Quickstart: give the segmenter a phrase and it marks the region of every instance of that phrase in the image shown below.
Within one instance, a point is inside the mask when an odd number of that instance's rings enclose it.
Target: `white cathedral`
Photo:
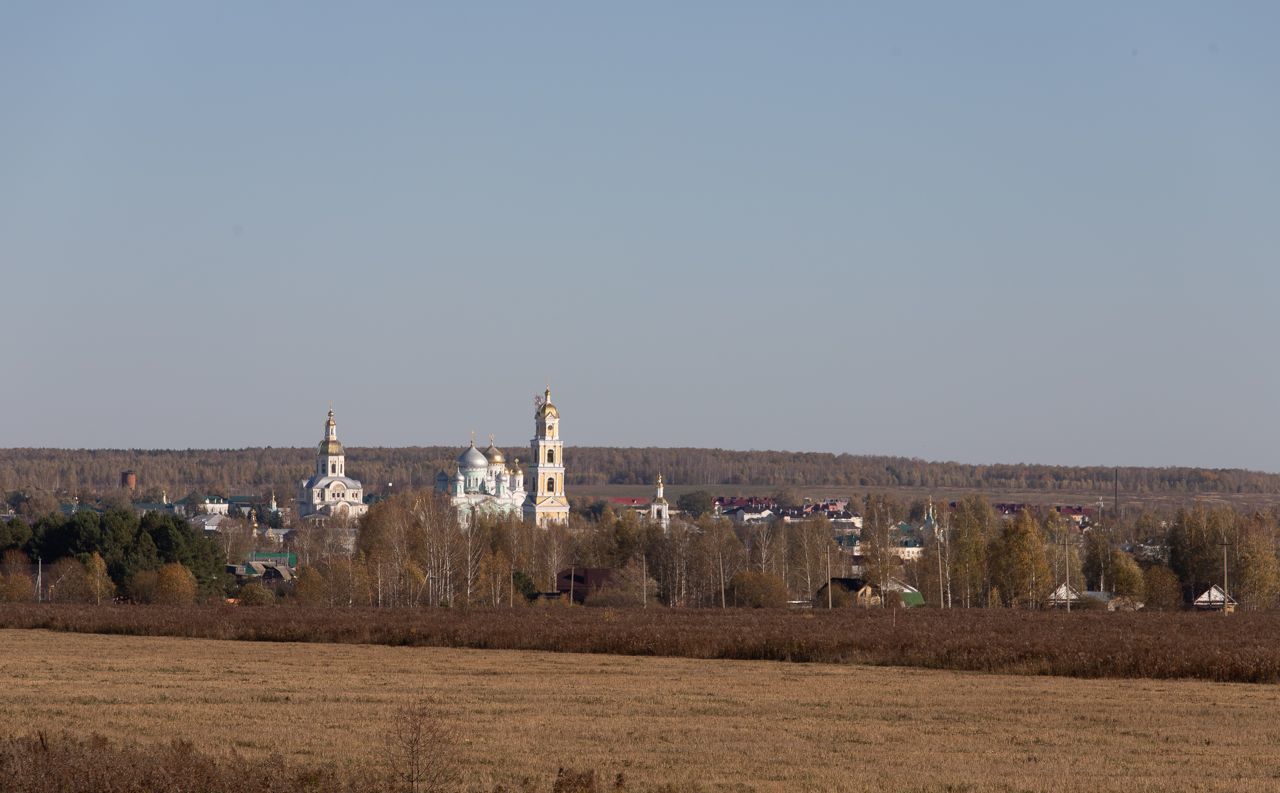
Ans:
[[[299,518],[310,519],[338,518],[342,519],[355,518],[365,514],[369,508],[363,501],[363,490],[361,482],[345,476],[345,450],[337,438],[334,411],[330,407],[325,425],[325,434],[318,446],[315,473],[308,479],[300,481],[297,501]]]
[[[507,515],[520,513],[527,496],[524,487],[524,475],[519,466],[518,458],[514,460],[514,469],[507,468],[504,454],[495,446],[491,436],[489,447],[482,453],[473,442],[457,459],[457,469],[451,477],[442,470],[436,476],[436,490],[448,494],[462,524],[467,526],[473,514]]]
[[[441,470],[436,477],[436,490],[448,494],[462,524],[468,526],[473,515],[482,514],[509,516],[522,515],[525,520],[542,527],[568,520],[569,507],[564,488],[563,444],[559,435],[559,413],[552,401],[549,387],[537,404],[535,415],[535,436],[531,441],[532,464],[528,467],[533,489],[526,491],[525,476],[517,457],[509,469],[502,451],[495,446],[491,436],[488,448],[482,453],[472,442],[457,459],[457,467],[452,476]]]

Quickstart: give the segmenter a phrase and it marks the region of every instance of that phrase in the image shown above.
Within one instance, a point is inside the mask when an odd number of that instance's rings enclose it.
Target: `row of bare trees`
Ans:
[[[399,494],[374,506],[361,522],[352,554],[320,534],[299,538],[303,550],[297,595],[306,601],[348,605],[414,606],[445,605],[520,606],[539,592],[555,591],[557,572],[574,567],[609,568],[614,571],[609,590],[596,596],[622,605],[731,606],[734,576],[747,570],[776,576],[795,599],[807,599],[832,575],[848,575],[848,563],[834,543],[829,523],[822,519],[790,524],[777,523],[741,528],[706,517],[695,522],[675,521],[668,531],[627,511],[617,514],[607,507],[591,519],[575,514],[567,524],[541,529],[516,518],[476,514],[464,526],[446,500],[431,492]]]
[[[929,603],[949,607],[1009,606],[1035,608],[1044,606],[1051,591],[1068,582],[1075,591],[1097,590],[1157,609],[1176,609],[1213,585],[1226,585],[1244,609],[1271,609],[1280,601],[1280,560],[1276,559],[1280,535],[1273,512],[1241,513],[1233,509],[1200,504],[1163,516],[1143,513],[1123,522],[1107,512],[1084,530],[1055,511],[1023,511],[1013,516],[998,516],[980,495],[958,501],[954,510],[939,512],[935,529],[924,533],[923,556],[917,563],[906,565],[899,574],[920,589]],[[878,540],[886,535],[878,514],[905,514],[905,510],[889,501],[874,505],[869,497],[863,536],[872,572],[877,569]]]

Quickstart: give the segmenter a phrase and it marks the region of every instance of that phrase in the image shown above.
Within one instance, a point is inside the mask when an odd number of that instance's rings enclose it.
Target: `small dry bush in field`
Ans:
[[[64,733],[0,737],[0,790],[27,793],[147,793],[154,791],[198,791],[202,793],[363,793],[370,791],[422,792],[463,790],[468,780],[450,761],[450,743],[434,717],[434,704],[424,701],[399,710],[387,737],[388,759],[394,763],[390,774],[375,774],[357,769],[293,764],[276,755],[264,761],[246,759],[234,753],[224,758],[201,753],[190,741],[177,740],[158,746],[114,742],[100,735],[80,737]],[[605,793],[594,771],[561,770],[551,785],[527,778],[517,790],[498,785],[494,793],[541,793],[549,788],[556,793]],[[626,790],[621,773],[609,791]]]
[[[453,760],[451,738],[436,715],[438,706],[435,702],[423,699],[412,704],[398,708],[384,735],[384,759],[388,776],[386,789],[400,793],[423,793],[448,789],[460,780],[460,772]]]
[[[639,607],[644,605],[640,594],[630,592],[617,588],[606,587],[592,592],[585,598],[584,605],[590,607],[625,608]]]
[[[372,781],[338,771],[332,767],[294,767],[277,758],[263,765],[234,756],[222,761],[198,752],[190,742],[176,741],[164,747],[145,747],[133,744],[118,745],[97,734],[87,738],[39,733],[0,739],[0,789],[37,793],[136,793],[142,791],[201,791],[205,793],[281,793],[285,791],[306,791],[310,793],[346,793],[374,789]]]
[[[595,772],[590,770],[582,770],[568,769],[561,767],[558,771],[552,789],[553,793],[600,793]]]

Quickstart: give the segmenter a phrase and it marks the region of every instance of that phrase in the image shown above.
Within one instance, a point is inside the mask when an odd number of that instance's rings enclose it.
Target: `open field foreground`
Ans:
[[[559,765],[596,769],[606,780],[623,771],[633,791],[670,783],[677,789],[822,790],[1033,790],[1037,791],[1280,790],[1280,687],[1196,682],[1085,680],[853,666],[326,644],[258,643],[0,630],[0,724],[6,733],[65,730],[164,743],[179,737],[212,754],[242,753],[249,767],[277,752],[294,762],[358,764],[375,758],[396,706],[424,697],[435,700],[469,790],[486,790],[532,777],[547,791]]]
[[[1280,682],[1280,612],[1223,614],[1186,612],[1142,613],[1050,612],[1003,609],[817,609],[800,611],[756,609],[628,609],[547,607],[508,609],[274,607],[0,604],[0,628],[32,628],[75,632],[278,642],[287,641],[547,651],[733,660],[853,663],[1015,674],[1164,679],[1189,678],[1227,682]]]

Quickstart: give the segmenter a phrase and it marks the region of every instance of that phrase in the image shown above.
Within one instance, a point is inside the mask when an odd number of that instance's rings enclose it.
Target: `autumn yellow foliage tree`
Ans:
[[[1005,522],[994,542],[991,553],[993,581],[1008,605],[1034,609],[1052,588],[1052,576],[1046,556],[1044,539],[1037,520],[1030,511],[1023,509],[1013,520]]]
[[[1237,584],[1233,587],[1238,600],[1243,608],[1251,610],[1269,609],[1275,606],[1280,589],[1280,564],[1277,560],[1270,522],[1260,518],[1256,518],[1244,527],[1239,536],[1237,558]]]
[[[156,572],[156,579],[152,602],[168,605],[188,605],[194,601],[197,589],[196,579],[189,569],[179,563],[172,563],[161,566]]]
[[[95,551],[84,567],[85,587],[87,596],[96,604],[100,604],[104,601],[110,601],[115,597],[116,587],[109,575],[106,564],[102,557]]]
[[[1141,569],[1131,555],[1125,552],[1117,550],[1112,553],[1111,574],[1111,584],[1113,593],[1118,596],[1130,598],[1136,601],[1142,601],[1145,596],[1145,580]]]
[[[29,571],[29,558],[22,552],[16,549],[6,551],[0,564],[0,602],[22,602],[34,600],[35,596],[35,585]]]
[[[754,608],[781,608],[787,605],[787,590],[783,580],[772,574],[749,570],[743,570],[733,576],[729,585],[729,595],[732,605]]]

